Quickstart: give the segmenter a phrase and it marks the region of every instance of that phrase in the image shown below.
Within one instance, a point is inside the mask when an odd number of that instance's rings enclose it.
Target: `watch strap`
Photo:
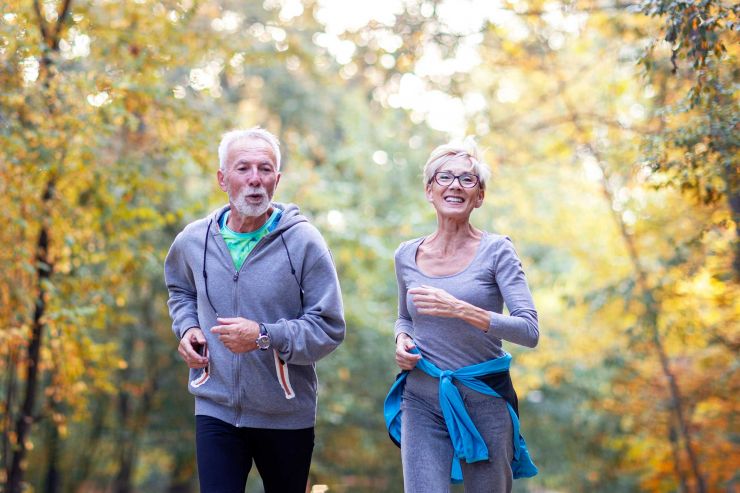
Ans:
[[[270,348],[271,343],[269,335],[264,324],[260,322],[259,327],[259,335],[255,342],[260,350],[266,350]]]

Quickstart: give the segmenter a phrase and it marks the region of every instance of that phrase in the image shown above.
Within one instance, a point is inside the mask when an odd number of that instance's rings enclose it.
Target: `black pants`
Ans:
[[[196,450],[201,493],[243,493],[253,460],[263,482],[265,493],[305,493],[314,444],[314,428],[291,430],[247,428],[238,428],[218,419],[208,416],[196,415]]]

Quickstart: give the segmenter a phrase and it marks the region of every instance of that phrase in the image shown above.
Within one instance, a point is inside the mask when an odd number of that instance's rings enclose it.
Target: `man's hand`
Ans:
[[[442,289],[436,288],[426,285],[410,289],[407,293],[412,296],[412,300],[419,314],[451,318],[460,318],[463,306],[462,302]]]
[[[197,352],[202,348],[206,347],[206,340],[200,328],[196,327],[190,327],[185,333],[181,339],[178,347],[178,351],[187,364],[189,368],[197,369],[204,368],[208,365],[208,359]]]
[[[409,352],[411,349],[416,348],[412,338],[406,333],[400,333],[397,338],[396,343],[395,359],[399,367],[403,370],[411,370],[415,367],[421,356],[420,354],[413,354]]]
[[[240,317],[234,318],[218,318],[219,325],[212,327],[211,332],[218,335],[219,339],[224,345],[228,349],[234,353],[243,353],[252,351],[257,349],[256,340],[259,335],[259,325],[257,322]]]

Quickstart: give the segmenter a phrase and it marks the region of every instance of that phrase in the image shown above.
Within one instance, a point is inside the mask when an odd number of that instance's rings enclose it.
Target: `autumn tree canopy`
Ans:
[[[522,424],[541,475],[515,484],[516,491],[720,491],[736,483],[738,386],[735,356],[740,346],[740,190],[738,182],[738,5],[722,1],[685,2],[417,0],[363,3],[322,0],[139,0],[127,2],[68,0],[8,0],[0,9],[0,198],[4,213],[0,257],[0,484],[5,491],[88,492],[196,492],[192,404],[167,312],[161,264],[174,235],[187,223],[226,201],[215,182],[218,137],[230,128],[260,125],[280,136],[284,154],[284,175],[275,200],[297,203],[325,235],[338,268],[348,323],[347,342],[319,365],[321,393],[311,482],[334,491],[402,491],[400,457],[382,427],[381,402],[395,374],[392,335],[397,303],[392,253],[401,241],[433,231],[436,217],[422,195],[421,168],[431,149],[453,137],[476,135],[494,172],[484,206],[471,217],[476,227],[511,236],[523,261],[541,319],[541,342],[533,351],[506,345],[514,355],[513,379],[521,400]],[[258,491],[258,478],[251,478],[248,491]]]

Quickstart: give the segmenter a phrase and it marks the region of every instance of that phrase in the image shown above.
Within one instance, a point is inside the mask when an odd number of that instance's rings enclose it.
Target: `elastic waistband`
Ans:
[[[292,410],[287,414],[261,413],[251,410],[243,410],[239,414],[235,409],[225,406],[219,404],[207,399],[196,397],[195,402],[195,415],[204,415],[216,418],[238,427],[264,428],[277,429],[301,429],[313,427],[316,421],[315,412],[300,412],[300,410]]]

